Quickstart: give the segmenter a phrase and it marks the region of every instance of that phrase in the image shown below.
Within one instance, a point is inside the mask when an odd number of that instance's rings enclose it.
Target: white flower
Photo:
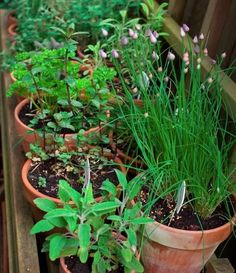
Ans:
[[[204,34],[202,32],[199,36],[200,41],[201,40],[204,40]]]
[[[102,49],[98,51],[100,52],[99,53],[100,57],[104,59],[108,57],[107,56],[106,52]]]
[[[138,33],[135,31],[132,37],[134,40],[138,39]]]
[[[193,39],[193,43],[196,44],[198,43],[198,39],[196,35],[195,35]]]
[[[199,65],[202,61],[201,58],[197,58],[197,62]]]
[[[213,78],[211,77],[210,76],[207,80],[210,85],[213,81]]]
[[[127,37],[125,36],[123,36],[120,41],[121,45],[123,46],[127,45],[129,41]]]
[[[158,67],[157,71],[160,72],[164,71],[163,70],[163,68],[162,67]]]
[[[129,29],[128,32],[129,32],[129,36],[132,37],[133,37],[134,33],[135,32],[131,29]]]
[[[142,27],[140,24],[136,24],[135,27],[137,31],[140,31]]]
[[[208,49],[206,47],[203,51],[204,55],[207,56],[208,56]]]
[[[152,53],[152,59],[155,60],[159,60],[159,58],[158,54],[154,51]]]
[[[159,36],[159,33],[156,31],[154,31],[153,34],[155,37],[156,38],[160,37]]]
[[[199,65],[198,63],[196,68],[197,68],[199,71],[201,67],[200,63]]]
[[[188,32],[190,30],[188,26],[185,24],[183,24],[182,27],[185,32]]]
[[[165,82],[168,82],[169,81],[169,77],[167,75],[164,79]]]
[[[171,52],[169,51],[167,56],[167,60],[168,59],[171,61],[175,60],[175,55]]]
[[[150,115],[146,112],[144,114],[145,119],[146,118]]]
[[[113,49],[111,52],[112,57],[115,58],[119,58],[119,52],[118,54],[117,50]]]
[[[188,73],[188,68],[185,68],[184,71],[185,74]]]
[[[226,58],[226,52],[223,52],[221,55],[222,60],[223,59]]]
[[[185,37],[186,34],[183,28],[181,26],[180,31],[180,35],[182,38]]]
[[[189,62],[189,53],[188,52],[184,52],[183,57],[183,61],[185,62]]]
[[[107,30],[102,28],[101,32],[102,30],[102,35],[105,37],[109,36],[108,35],[108,31]]]

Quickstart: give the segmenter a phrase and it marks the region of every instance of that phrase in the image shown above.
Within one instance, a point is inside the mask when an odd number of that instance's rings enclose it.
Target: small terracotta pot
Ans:
[[[14,76],[12,71],[10,74],[10,77],[13,83],[14,82],[17,80]]]
[[[43,198],[48,199],[52,201],[58,206],[60,206],[60,199],[48,196],[40,192],[34,188],[31,184],[28,179],[28,173],[31,166],[32,161],[31,160],[27,160],[23,166],[21,174],[22,178],[24,195],[26,199],[31,206],[33,216],[36,221],[38,221],[43,218],[44,213],[36,207],[36,206],[33,201],[34,199],[39,198]],[[125,174],[126,174],[126,169],[123,165],[122,161],[118,158],[116,156],[113,160],[114,154],[113,156],[111,153],[107,154],[105,155],[109,158],[111,158],[112,156],[113,161],[118,164],[118,168]],[[96,200],[98,202],[100,201],[102,197],[97,197]],[[118,188],[119,190],[119,186],[117,186]]]
[[[66,262],[65,264],[65,260],[64,258],[60,258],[60,262],[59,271],[61,273],[71,273],[71,272],[67,267]],[[121,235],[118,237],[122,240],[125,240],[125,237],[122,235]],[[136,253],[136,256],[139,261],[140,257],[139,253]],[[115,234],[117,233],[113,232],[113,236],[117,235]],[[135,273],[135,271],[130,272],[133,273]],[[80,273],[79,271],[78,273]]]
[[[7,17],[7,25],[10,26],[12,24],[17,24],[17,20],[15,16],[14,17],[14,12],[10,12]]]
[[[201,270],[212,255],[219,244],[225,240],[232,232],[232,223],[227,223],[220,227],[209,230],[201,231],[194,231],[182,230],[166,226],[157,222],[146,224],[145,227],[145,232],[141,258],[146,273],[191,273],[200,273]]]
[[[8,34],[12,37],[16,36],[17,35],[16,30],[17,25],[18,24],[14,23],[10,25],[7,30]]]
[[[28,152],[30,149],[30,144],[39,143],[42,147],[43,145],[43,139],[37,134],[36,130],[33,129],[29,127],[20,120],[19,115],[19,114],[21,110],[25,105],[29,103],[29,99],[23,99],[16,107],[14,112],[16,131],[17,133],[22,140],[22,144],[23,150],[24,152]],[[65,146],[69,148],[70,149],[72,149],[76,147],[76,138],[75,140],[76,133],[72,133],[74,134],[64,134],[66,135],[61,134],[60,136],[65,138]],[[86,136],[90,134],[91,133],[101,130],[101,127],[95,127],[85,131],[84,135]]]

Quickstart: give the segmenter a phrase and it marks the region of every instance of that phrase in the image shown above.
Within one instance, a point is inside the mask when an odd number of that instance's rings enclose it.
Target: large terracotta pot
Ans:
[[[23,186],[23,192],[26,199],[31,206],[32,213],[35,220],[38,221],[43,218],[44,213],[36,207],[36,206],[33,201],[34,199],[39,198],[45,198],[50,200],[57,204],[59,207],[60,205],[60,199],[51,197],[44,194],[40,192],[32,186],[28,179],[28,172],[31,166],[31,160],[27,160],[23,166],[21,174],[22,178]],[[118,158],[117,157],[113,159],[114,162],[118,164],[118,168],[124,173],[126,174],[126,169],[123,165],[122,161]],[[97,197],[96,200],[98,203],[101,199],[101,197]],[[109,153],[108,157],[112,157],[111,153],[110,155]]]
[[[21,140],[22,147],[24,152],[28,152],[30,149],[30,144],[39,143],[42,147],[43,145],[43,139],[37,134],[36,130],[33,129],[29,127],[20,120],[19,115],[19,114],[21,110],[29,101],[28,99],[24,99],[16,106],[14,114],[15,120],[16,131]],[[60,136],[65,138],[65,146],[69,148],[70,149],[72,149],[76,147],[76,134],[66,134]],[[85,131],[84,135],[87,136],[91,133],[96,132],[97,132],[103,128],[100,127],[95,127]]]
[[[16,36],[17,35],[16,30],[17,24],[15,23],[13,23],[10,25],[9,26],[7,29],[8,34],[12,37]]]
[[[166,226],[156,222],[145,225],[145,232],[142,252],[141,259],[145,269],[145,273],[199,273],[212,255],[220,243],[224,241],[232,232],[232,223],[227,223],[220,227],[204,231],[190,231],[182,230]]]

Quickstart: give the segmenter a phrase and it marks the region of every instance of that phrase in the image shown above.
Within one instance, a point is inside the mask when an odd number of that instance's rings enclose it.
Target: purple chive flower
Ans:
[[[118,57],[119,59],[119,54],[117,50],[113,49],[111,52],[112,57],[117,59]]]
[[[151,29],[147,29],[145,32],[146,37],[147,36],[150,36],[151,33],[152,35],[152,33]]]
[[[167,57],[168,60],[173,61],[175,59],[175,55],[171,52],[169,50]]]
[[[136,40],[138,39],[138,33],[135,31],[132,37],[135,41]]]
[[[108,31],[107,30],[102,28],[102,30],[101,31],[103,36],[106,37],[108,36]]]
[[[182,38],[186,36],[184,35],[186,35],[184,30],[181,26],[180,31],[180,35]]]
[[[134,33],[135,32],[131,29],[129,29],[128,32],[130,37],[133,37]]]
[[[188,32],[190,30],[188,26],[185,24],[183,24],[182,27],[184,31],[184,32]]]
[[[159,33],[156,31],[154,31],[153,34],[157,40],[158,36],[159,38]]]
[[[99,53],[100,57],[104,59],[107,58],[107,53],[102,49],[98,51],[100,52]]]
[[[123,36],[120,41],[121,45],[123,46],[127,45],[129,41],[127,37],[125,36]]]
[[[199,45],[195,45],[194,50],[194,51],[196,54],[200,53],[200,49]]]
[[[198,43],[198,37],[195,35],[193,39],[193,43],[196,44]]]
[[[149,38],[150,36],[150,39],[151,43],[155,44],[157,41],[157,40],[153,33],[151,31]]]

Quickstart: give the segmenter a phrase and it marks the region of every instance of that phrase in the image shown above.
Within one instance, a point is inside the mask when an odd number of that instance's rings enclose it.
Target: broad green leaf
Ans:
[[[93,262],[94,264],[98,264],[100,262],[101,258],[101,253],[98,251],[96,251],[94,255],[94,259]]]
[[[116,196],[117,192],[117,189],[115,185],[111,182],[110,181],[109,179],[106,179],[103,183],[101,187],[101,190],[104,190],[110,193],[114,196]]]
[[[36,198],[33,202],[35,203],[38,208],[45,212],[48,212],[56,208],[57,207],[55,203],[52,201],[48,199],[44,198]]]
[[[41,232],[45,232],[53,229],[55,227],[47,220],[41,220],[35,224],[32,228],[30,232],[30,234],[35,234]]]
[[[86,262],[88,258],[88,249],[90,242],[90,238],[91,234],[90,233],[91,229],[90,225],[86,224],[81,224],[79,225],[78,234],[80,246],[79,251],[79,256],[82,263],[86,263]]]
[[[107,218],[108,220],[117,221],[121,222],[122,220],[122,218],[120,216],[116,215],[109,215]]]
[[[144,217],[138,217],[140,218],[132,219],[132,223],[135,224],[144,224],[153,222],[154,220],[150,218]]]
[[[132,259],[133,254],[131,250],[126,248],[122,248],[121,253],[123,257],[126,262],[130,262]]]
[[[94,212],[110,212],[114,210],[115,209],[120,206],[118,203],[112,201],[108,201],[106,202],[101,203],[97,203],[92,207],[94,208],[92,208]]]
[[[44,217],[45,219],[49,219],[59,217],[70,217],[74,216],[74,218],[77,214],[75,210],[74,211],[72,210],[60,208],[59,208],[57,209],[56,209],[47,213]]]
[[[149,15],[149,9],[147,5],[143,3],[140,4],[141,6],[145,16],[148,17]]]
[[[50,218],[49,222],[53,224],[55,227],[59,227],[60,228],[65,227],[67,226],[67,222],[65,221],[64,217],[59,217],[55,218]]]
[[[127,189],[127,181],[126,177],[124,173],[117,169],[115,169],[116,174],[120,185],[121,185],[123,189]]]
[[[72,188],[67,181],[63,180],[60,180],[59,183],[59,194],[58,192],[59,197],[62,201],[67,202],[70,200],[71,200],[75,203],[77,207],[80,207],[80,203],[79,202],[81,198],[81,194]]]
[[[132,229],[128,229],[127,231],[126,229],[127,237],[127,238],[131,246],[136,246],[137,244],[137,239],[136,232]]]
[[[49,247],[49,256],[52,261],[53,261],[61,256],[61,252],[65,245],[67,240],[63,235],[58,235],[54,237],[50,240]]]
[[[67,238],[66,244],[64,246],[60,254],[62,258],[63,257],[67,257],[72,255],[76,255],[79,247],[79,240],[76,238]]]

